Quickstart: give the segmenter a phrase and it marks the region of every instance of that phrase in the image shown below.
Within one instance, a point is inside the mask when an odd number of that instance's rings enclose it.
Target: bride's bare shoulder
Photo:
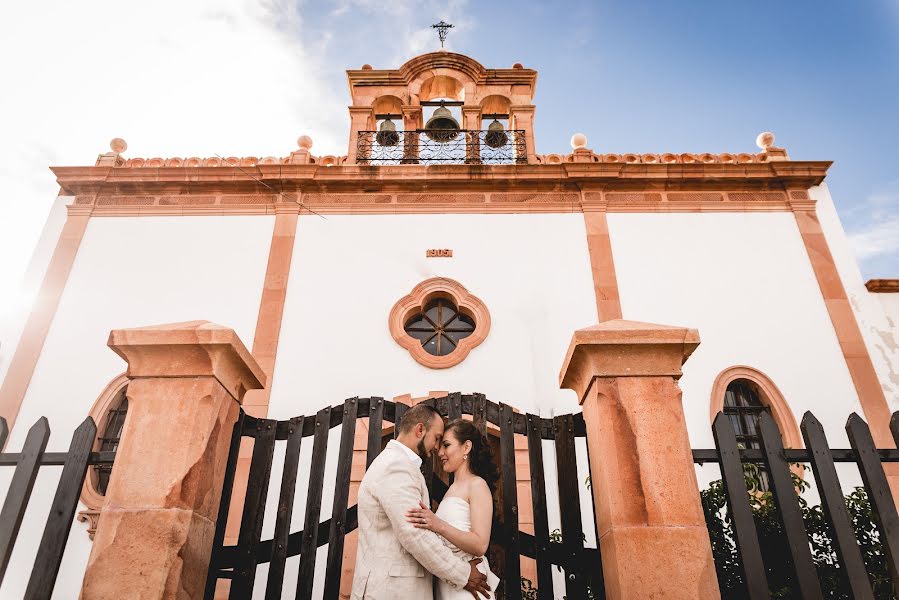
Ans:
[[[474,476],[469,483],[469,496],[473,498],[477,496],[482,498],[486,497],[491,499],[492,495],[490,489],[486,481],[481,476]]]

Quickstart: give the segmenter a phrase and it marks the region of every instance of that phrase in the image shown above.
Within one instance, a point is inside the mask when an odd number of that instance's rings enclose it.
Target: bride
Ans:
[[[416,527],[430,530],[441,536],[445,544],[458,556],[467,561],[484,556],[489,545],[493,513],[493,501],[492,492],[498,477],[485,439],[470,421],[458,419],[447,425],[438,452],[444,471],[454,475],[454,480],[435,513],[423,504],[406,512],[406,519]],[[435,600],[470,600],[469,592],[451,587],[448,583],[438,579]],[[489,570],[488,559],[484,558],[477,568],[487,576],[491,590],[496,590],[499,579]],[[488,598],[492,600],[494,596],[492,592]]]

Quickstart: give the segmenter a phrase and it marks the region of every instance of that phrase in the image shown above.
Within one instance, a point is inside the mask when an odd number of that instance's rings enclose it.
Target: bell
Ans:
[[[376,140],[379,145],[385,147],[396,146],[399,142],[400,135],[396,130],[395,124],[388,118],[381,123],[379,130],[376,135]]]
[[[453,117],[450,111],[442,105],[435,110],[433,115],[428,121],[425,126],[425,133],[429,139],[439,143],[446,143],[455,139],[458,135],[461,129],[460,125]]]
[[[488,130],[485,136],[485,144],[491,148],[497,149],[505,146],[508,142],[508,136],[504,130],[503,125],[498,120],[494,119],[492,123],[488,126]]]

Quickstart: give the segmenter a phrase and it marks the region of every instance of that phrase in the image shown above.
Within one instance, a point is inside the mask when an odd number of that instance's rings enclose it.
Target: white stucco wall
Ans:
[[[574,393],[558,388],[558,374],[573,331],[596,322],[596,310],[583,217],[579,214],[536,215],[403,215],[300,217],[271,397],[270,416],[281,419],[312,411],[352,396],[424,395],[430,390],[484,392],[493,401],[510,403],[523,411],[539,411],[544,415],[578,410]],[[492,319],[490,336],[458,366],[440,371],[416,363],[392,338],[386,325],[391,306],[420,282],[439,275],[455,279],[486,303]],[[427,248],[452,248],[453,258],[424,258]]]
[[[609,225],[624,318],[629,319],[698,328],[702,344],[686,363],[681,383],[692,447],[714,447],[710,426],[710,393],[717,375],[727,367],[744,364],[766,373],[783,393],[798,422],[809,409],[821,420],[832,443],[845,447],[848,442],[842,427],[848,414],[861,408],[793,215],[789,213],[609,214]]]
[[[124,369],[124,362],[105,346],[110,329],[203,319],[233,327],[245,343],[251,346],[259,306],[274,218],[269,216],[225,217],[135,217],[95,218],[90,221],[30,385],[8,447],[18,451],[29,426],[43,414],[49,417],[52,431],[48,451],[66,450],[71,435],[107,383]],[[56,484],[60,469],[41,469],[8,573],[29,573]],[[91,546],[84,525],[76,524],[70,536],[54,598],[71,598],[77,593]],[[0,591],[1,598],[22,598],[27,577],[7,576]]]
[[[879,303],[887,319],[886,323],[894,333],[894,340],[896,330],[899,329],[899,294],[895,293],[873,293],[872,295]]]
[[[817,210],[820,222],[848,297],[850,301],[883,390],[891,411],[899,411],[899,294],[872,294],[864,287],[864,281],[843,229],[828,189],[825,184],[811,190],[811,195],[817,202]],[[892,274],[883,274],[886,278]]]

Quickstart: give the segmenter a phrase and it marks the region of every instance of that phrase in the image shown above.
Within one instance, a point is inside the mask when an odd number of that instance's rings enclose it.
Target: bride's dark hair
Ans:
[[[472,445],[468,461],[471,472],[485,480],[493,495],[498,477],[497,470],[490,453],[490,448],[486,436],[483,435],[471,421],[459,418],[449,423],[445,429],[444,436],[451,431],[453,436],[461,445],[470,440]]]

